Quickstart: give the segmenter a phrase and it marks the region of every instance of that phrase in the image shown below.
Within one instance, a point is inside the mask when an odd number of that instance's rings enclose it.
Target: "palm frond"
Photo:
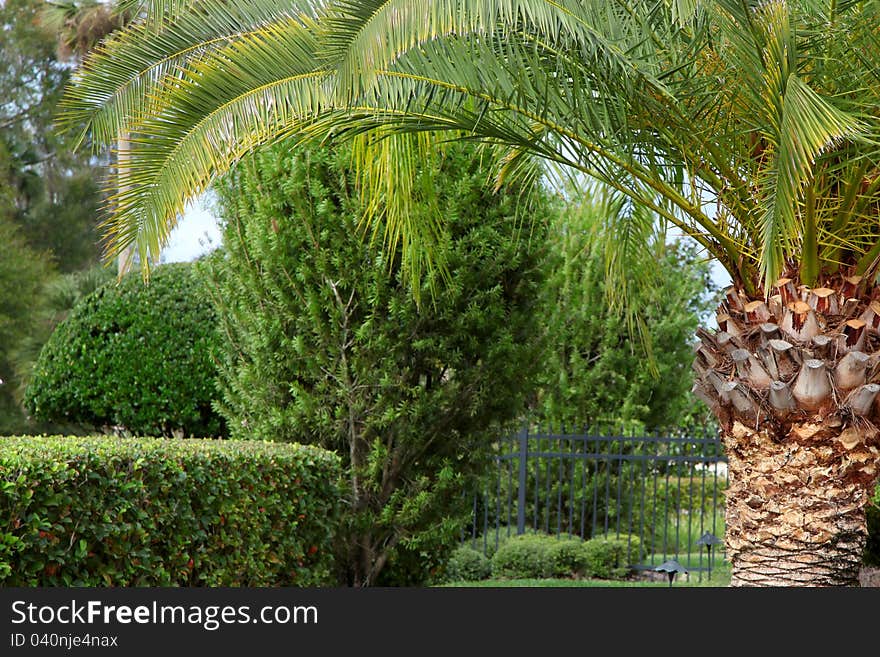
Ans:
[[[96,150],[106,148],[114,143],[118,135],[129,131],[144,117],[161,112],[161,106],[156,104],[157,90],[179,76],[190,63],[206,58],[236,42],[260,35],[290,21],[300,21],[303,26],[313,27],[310,1],[294,2],[282,7],[274,0],[201,0],[197,2],[174,3],[174,12],[157,16],[155,22],[142,17],[114,35],[88,55],[76,72],[61,101],[57,125],[62,132],[85,124]]]
[[[437,204],[437,191],[433,186],[431,176],[424,173],[436,167],[437,149],[434,141],[428,133],[382,135],[381,131],[357,135],[352,144],[353,168],[356,174],[365,212],[361,218],[361,229],[370,231],[374,242],[382,231],[382,244],[386,253],[394,253],[399,247],[402,253],[401,264],[404,276],[415,282],[423,282],[427,273],[430,279],[449,279],[442,246],[447,238]],[[420,285],[413,285],[415,302],[421,302]],[[394,263],[393,259],[388,258],[389,269]]]
[[[232,42],[209,58],[194,62],[182,75],[158,91],[154,101],[166,108],[162,113],[142,118],[130,136],[131,151],[119,166],[119,191],[108,199],[113,212],[105,227],[113,237],[107,252],[110,257],[136,243],[143,263],[157,256],[187,202],[206,189],[213,177],[227,170],[243,155],[262,143],[300,133],[306,138],[305,127],[328,109],[325,75],[313,70],[315,41],[309,38],[309,29],[293,19]]]
[[[778,144],[774,144],[774,155],[764,188],[766,195],[763,224],[762,266],[766,290],[782,275],[786,253],[794,253],[798,246],[798,237],[815,230],[815,218],[808,224],[805,219],[810,215],[798,217],[797,208],[803,204],[802,192],[814,172],[814,166],[819,155],[844,140],[858,137],[862,130],[859,122],[831,105],[802,82],[796,74],[788,77],[782,104],[778,137]],[[815,241],[803,257],[818,260]],[[817,272],[818,264],[807,266]]]
[[[527,172],[533,158],[571,173],[571,179],[597,179],[692,237],[723,264],[737,284],[754,295],[787,268],[802,268],[809,279],[845,267],[874,272],[880,265],[880,231],[868,220],[880,205],[879,35],[880,3],[803,0],[341,0],[131,0],[140,17],[85,60],[65,97],[62,126],[86,122],[99,146],[130,132],[133,162],[120,177],[124,189],[112,199],[114,246],[133,240],[148,251],[161,241],[185,201],[250,148],[291,132],[302,138],[353,137],[363,140],[362,170],[396,219],[382,227],[382,243],[403,239],[405,257],[419,259],[418,242],[442,239],[440,223],[417,226],[404,218],[417,158],[432,133],[479,141],[502,153],[498,171],[502,177]],[[421,259],[412,272],[428,271],[430,259]],[[404,166],[393,172],[392,159]]]

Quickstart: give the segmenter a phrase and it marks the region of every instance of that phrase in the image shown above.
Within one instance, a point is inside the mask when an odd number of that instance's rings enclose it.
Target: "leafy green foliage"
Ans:
[[[872,277],[880,267],[876,225],[878,137],[876,68],[880,47],[875,31],[880,12],[875,2],[768,2],[616,0],[611,2],[476,0],[422,4],[396,0],[337,0],[304,4],[293,19],[286,3],[269,0],[206,0],[182,6],[164,21],[143,17],[89,60],[65,97],[65,123],[88,122],[90,135],[104,146],[131,129],[140,133],[130,177],[132,189],[115,207],[110,224],[115,241],[154,251],[184,204],[253,147],[285,135],[367,134],[379,151],[399,135],[435,131],[499,146],[503,174],[517,173],[523,161],[534,155],[559,166],[562,175],[603,180],[642,205],[651,207],[717,258],[748,296],[766,295],[779,275],[802,273],[802,283],[848,268]],[[408,162],[378,154],[386,175],[372,175],[377,195],[387,195],[386,181],[410,169]],[[423,257],[428,249],[405,248],[404,256]],[[394,186],[406,203],[407,184]],[[417,162],[421,154],[411,149],[408,160]]]
[[[491,528],[479,535],[466,539],[465,544],[483,553],[490,559],[492,558],[499,547],[508,539],[516,535],[517,528],[514,526],[500,526]],[[529,535],[537,532],[528,526],[524,532]]]
[[[490,560],[484,553],[473,548],[466,544],[462,544],[455,548],[449,557],[444,572],[444,581],[452,582],[461,581],[477,581],[486,579],[491,576],[492,569]]]
[[[638,537],[625,535],[614,536],[610,535],[595,537],[583,543],[586,571],[590,577],[602,579],[623,579],[631,572],[629,566],[640,561],[640,542]]]
[[[623,212],[602,202],[601,198],[586,197],[562,211],[549,235],[548,278],[544,288],[544,310],[547,346],[534,419],[569,427],[618,430],[620,425],[651,430],[708,422],[709,410],[689,393],[693,383],[691,368],[693,335],[701,320],[715,305],[708,262],[700,259],[694,247],[682,242],[667,243],[662,235],[642,248],[650,251],[650,258],[639,252],[639,258],[628,267],[629,278],[649,278],[653,283],[625,292],[608,288],[606,253],[597,244],[597,232],[619,228],[605,213]],[[620,294],[627,294],[627,306],[636,309],[641,327],[628,326],[627,316],[616,301]],[[648,355],[633,333],[640,329],[650,350]]]
[[[597,536],[585,541],[576,536],[562,534],[558,536],[539,533],[527,533],[505,539],[491,558],[492,577],[512,579],[583,577],[603,579],[623,579],[629,575],[631,564],[637,562],[640,556],[640,542],[637,536]]]
[[[59,136],[53,129],[53,120],[61,92],[70,74],[70,67],[58,59],[55,35],[40,27],[38,15],[45,3],[38,0],[8,0],[0,5],[0,52],[15,54],[0,59],[0,214],[17,223],[28,245],[38,251],[50,254],[60,272],[76,271],[97,263],[99,255],[97,224],[101,198],[98,186],[97,163],[87,151],[74,153],[72,136]]]
[[[493,577],[515,579],[542,578],[549,576],[550,568],[547,552],[551,541],[556,541],[555,537],[533,534],[524,534],[508,538],[497,550],[491,560]]]
[[[100,163],[87,152],[73,153],[70,138],[54,134],[52,122],[61,91],[69,76],[71,68],[58,59],[55,36],[40,28],[37,14],[46,3],[41,0],[7,0],[0,4],[0,115],[0,239],[3,245],[0,267],[0,381],[0,434],[41,431],[49,427],[30,422],[21,408],[21,397],[31,359],[25,356],[49,336],[44,323],[45,302],[43,284],[50,284],[58,272],[73,272],[97,263],[99,255],[97,227],[100,197],[96,164]]]
[[[38,305],[34,300],[39,299],[45,280],[53,274],[52,265],[46,257],[27,246],[15,225],[0,216],[0,242],[3,246],[3,254],[0,258],[0,435],[18,432],[25,426],[25,418],[19,406],[15,391],[18,383],[13,366],[14,347],[32,333],[36,322]]]
[[[568,577],[581,577],[592,571],[589,568],[591,564],[589,557],[589,552],[586,548],[586,544],[577,537],[570,537],[566,535],[560,535],[555,541],[547,546],[545,555],[547,566],[546,576],[557,578]]]
[[[109,283],[115,279],[115,271],[101,265],[97,265],[92,268],[60,275],[50,280],[41,289],[39,302],[35,307],[29,332],[14,343],[10,358],[15,378],[15,395],[18,400],[22,399],[33,372],[41,350],[55,329],[69,314],[79,301],[96,290],[102,285]],[[44,421],[38,422],[29,417],[27,434],[50,433],[66,433],[75,432],[76,424],[59,425]]]
[[[219,408],[234,436],[313,442],[341,454],[349,482],[350,523],[341,561],[349,566],[342,579],[356,583],[417,584],[442,565],[456,541],[468,505],[460,493],[481,470],[491,441],[523,412],[537,363],[536,303],[544,222],[551,208],[539,198],[522,226],[514,218],[523,188],[505,187],[494,194],[483,185],[488,173],[472,150],[457,145],[436,162],[425,162],[412,204],[413,213],[441,212],[448,222],[442,249],[449,280],[437,287],[426,276],[420,308],[400,271],[398,258],[389,263],[380,246],[362,238],[358,228],[364,209],[355,187],[347,150],[294,151],[284,144],[261,151],[242,165],[219,189],[224,248],[206,260],[221,318],[223,334]]]
[[[3,437],[0,446],[0,585],[11,586],[311,586],[331,583],[333,554],[330,548],[337,527],[339,504],[339,458],[317,447],[246,441],[183,440],[55,437]]]
[[[25,406],[36,419],[74,422],[97,427],[115,426],[137,435],[174,435],[216,436],[223,433],[222,419],[210,407],[215,394],[216,367],[211,355],[217,341],[215,312],[212,304],[191,263],[174,263],[161,266],[146,286],[138,274],[127,275],[120,283],[107,283],[82,300],[53,333],[42,350],[25,393]]]

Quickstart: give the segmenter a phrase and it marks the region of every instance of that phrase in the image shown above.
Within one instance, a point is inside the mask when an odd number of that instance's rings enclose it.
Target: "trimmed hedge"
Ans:
[[[625,579],[630,573],[629,563],[640,560],[640,542],[637,536],[597,536],[585,541],[576,536],[533,533],[510,537],[500,544],[491,559],[492,577],[508,579],[533,579],[582,577],[604,579]]]
[[[491,562],[486,555],[467,544],[460,544],[452,553],[447,562],[443,581],[451,582],[464,581],[477,581],[484,580],[490,577],[492,572]]]
[[[90,437],[80,438],[55,436],[0,438],[0,586],[312,586],[333,584],[333,558],[331,548],[339,522],[340,464],[336,455],[316,447],[255,441]]]

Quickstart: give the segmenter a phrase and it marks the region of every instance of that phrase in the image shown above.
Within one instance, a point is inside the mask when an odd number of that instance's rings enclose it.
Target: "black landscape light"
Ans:
[[[696,542],[696,545],[703,545],[706,547],[708,554],[708,579],[711,580],[712,558],[712,550],[713,546],[721,543],[719,538],[710,532],[706,531]]]
[[[666,572],[669,579],[669,586],[672,587],[673,580],[678,573],[683,573],[687,574],[688,572],[681,564],[674,560],[670,560],[654,568],[655,571],[660,572]]]

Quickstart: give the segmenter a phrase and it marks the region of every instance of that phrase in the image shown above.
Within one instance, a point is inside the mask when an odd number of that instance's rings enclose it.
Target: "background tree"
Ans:
[[[21,412],[16,394],[16,381],[12,361],[12,347],[26,337],[36,320],[34,299],[38,296],[47,277],[51,276],[53,268],[48,258],[27,246],[17,227],[0,216],[0,241],[3,245],[3,255],[0,259],[0,435],[10,435],[22,433],[27,425]]]
[[[131,165],[123,174],[130,186],[108,225],[118,249],[135,242],[144,253],[157,252],[186,202],[253,145],[285,135],[357,133],[384,136],[363,159],[387,170],[371,177],[391,212],[383,219],[404,227],[406,186],[393,186],[408,170],[404,135],[433,131],[495,145],[502,176],[514,175],[528,157],[540,157],[566,171],[602,180],[694,239],[729,272],[733,285],[717,312],[718,331],[701,331],[696,392],[713,408],[724,431],[730,467],[726,545],[732,564],[732,585],[856,585],[866,534],[865,511],[880,469],[877,351],[880,187],[880,83],[874,63],[880,59],[880,4],[873,2],[816,3],[810,0],[656,2],[645,0],[484,0],[420,3],[403,0],[282,3],[209,0],[188,6],[155,1],[148,16],[85,61],[66,100],[66,122],[86,120],[98,145],[132,129],[138,134]],[[624,224],[607,232],[609,248],[630,258],[650,251]],[[431,249],[410,247],[403,252],[417,273]],[[620,287],[625,267],[610,271],[612,287]]]
[[[448,219],[448,241],[444,245],[449,281],[433,298],[427,293],[420,309],[400,271],[400,252],[388,261],[380,246],[362,237],[363,201],[355,189],[349,149],[294,151],[284,143],[251,156],[219,185],[219,213],[223,222],[223,247],[208,260],[223,328],[220,408],[234,437],[315,443],[339,453],[346,467],[348,520],[339,548],[342,581],[355,585],[423,583],[456,543],[470,503],[462,493],[482,471],[493,440],[522,414],[537,364],[536,302],[542,237],[550,207],[539,201],[522,226],[513,218],[521,189],[504,187],[496,195],[484,187],[487,172],[471,149],[452,147],[435,161],[426,161],[419,175],[411,210],[423,214],[438,211]]]
[[[86,268],[97,262],[100,256],[98,230],[100,195],[97,162],[93,163],[88,153],[73,153],[71,138],[58,136],[52,128],[56,107],[70,72],[64,62],[57,58],[55,37],[39,26],[38,16],[44,3],[36,0],[8,0],[0,6],[0,52],[4,53],[0,66],[0,183],[6,189],[7,202],[0,206],[0,212],[20,226],[22,236],[35,250],[50,252],[60,272],[68,272]]]
[[[58,57],[63,60],[79,62],[103,40],[126,25],[139,13],[142,3],[137,0],[122,0],[111,2],[100,0],[57,0],[43,3],[38,15],[38,23],[56,37]],[[115,163],[126,160],[129,147],[129,138],[127,133],[118,138],[114,149],[99,151],[102,157],[108,157]],[[124,275],[135,263],[131,247],[120,251],[117,261],[117,272]],[[116,178],[109,178],[107,188],[108,195],[118,194],[123,191]]]
[[[86,153],[73,153],[71,138],[58,135],[51,129],[56,107],[71,69],[57,52],[55,35],[41,28],[39,18],[45,3],[38,0],[8,0],[0,4],[0,136],[0,217],[4,238],[14,234],[2,256],[6,283],[0,291],[0,307],[16,308],[13,332],[4,334],[0,396],[4,399],[0,413],[0,432],[25,431],[38,432],[52,427],[29,423],[20,405],[21,395],[35,355],[41,345],[35,342],[48,337],[49,329],[45,319],[51,310],[44,306],[46,285],[52,285],[57,275],[81,271],[96,265],[100,256],[98,224],[100,217],[99,161]],[[22,280],[13,279],[17,271]]]
[[[663,430],[692,427],[704,430],[713,424],[707,407],[689,393],[695,380],[688,361],[692,356],[694,332],[717,302],[708,262],[698,256],[692,243],[670,240],[658,222],[644,224],[653,234],[645,239],[651,243],[652,257],[632,266],[655,268],[659,274],[658,285],[634,291],[630,304],[639,309],[640,327],[627,327],[627,318],[605,280],[605,270],[612,264],[601,250],[601,239],[607,223],[620,213],[645,212],[644,208],[627,203],[626,199],[596,185],[591,196],[583,196],[560,210],[548,235],[547,277],[542,291],[545,352],[532,419],[572,428],[593,427]],[[644,332],[645,344],[631,338],[640,330]],[[648,356],[653,367],[644,366]]]

